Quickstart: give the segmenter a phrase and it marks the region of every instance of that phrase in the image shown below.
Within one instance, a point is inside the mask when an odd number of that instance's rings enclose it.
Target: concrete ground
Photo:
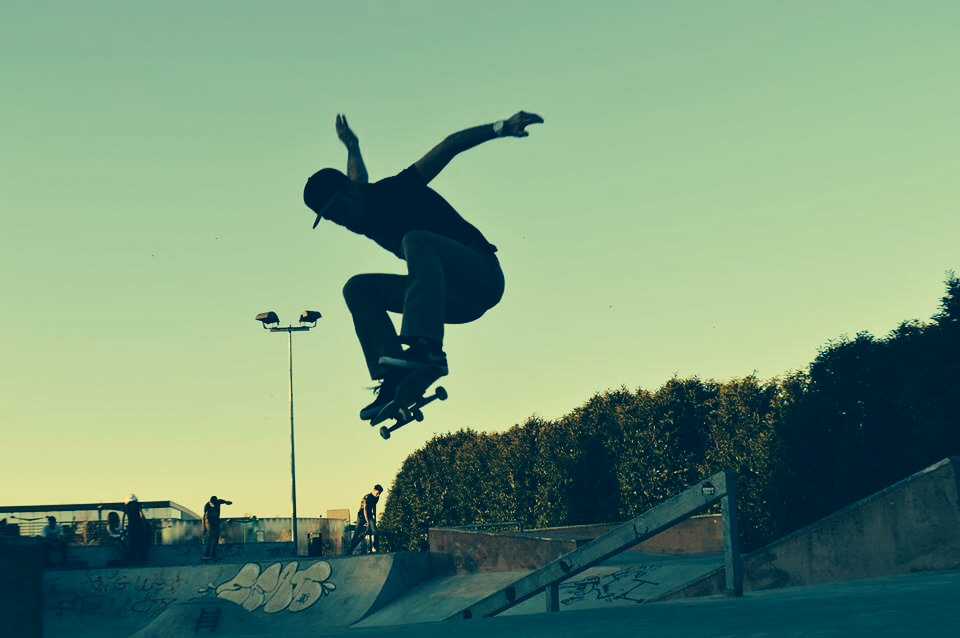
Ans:
[[[960,571],[921,574],[839,584],[785,589],[750,594],[741,599],[710,598],[651,604],[628,608],[597,609],[554,614],[521,615],[480,620],[417,624],[364,629],[357,628],[326,634],[362,638],[366,636],[445,638],[451,635],[461,638],[499,637],[552,638],[568,636],[577,638],[652,637],[675,638],[745,637],[756,638],[816,637],[873,638],[889,636],[960,636]],[[315,633],[287,633],[287,638],[304,638]]]

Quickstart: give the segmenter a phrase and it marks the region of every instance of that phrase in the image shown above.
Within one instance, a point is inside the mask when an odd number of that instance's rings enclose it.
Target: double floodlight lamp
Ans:
[[[279,323],[279,318],[277,314],[273,311],[268,311],[257,314],[255,318],[258,321],[260,321],[265,329],[270,325]]]
[[[268,329],[272,326],[277,326],[279,323],[279,316],[273,311],[266,311],[256,315],[255,319],[261,323],[264,329]],[[311,310],[304,310],[299,319],[299,324],[309,324],[314,327],[316,323],[322,316],[319,311]]]

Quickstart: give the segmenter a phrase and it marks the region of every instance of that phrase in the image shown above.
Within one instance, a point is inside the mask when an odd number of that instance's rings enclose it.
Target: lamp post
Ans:
[[[289,359],[289,404],[290,426],[290,460],[291,482],[292,518],[292,538],[294,555],[298,555],[298,533],[296,483],[295,448],[294,409],[292,333],[297,332],[307,332],[316,326],[316,322],[322,317],[320,312],[306,309],[299,318],[299,325],[289,325],[284,327],[279,325],[279,318],[275,312],[269,311],[258,314],[255,319],[261,323],[264,329],[272,332],[288,334]]]

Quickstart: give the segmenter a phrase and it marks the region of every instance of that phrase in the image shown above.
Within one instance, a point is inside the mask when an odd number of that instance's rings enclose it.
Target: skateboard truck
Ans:
[[[428,396],[424,395],[410,405],[398,409],[393,417],[394,424],[387,426],[382,426],[379,431],[381,437],[386,440],[390,438],[392,433],[397,430],[413,421],[421,422],[425,419],[422,408],[435,400],[445,401],[448,397],[447,391],[441,386],[437,386],[433,394]]]

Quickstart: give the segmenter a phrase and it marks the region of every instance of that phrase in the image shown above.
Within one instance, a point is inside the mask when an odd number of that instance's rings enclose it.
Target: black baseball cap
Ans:
[[[316,213],[316,219],[313,224],[313,229],[317,226],[331,203],[335,195],[341,191],[349,182],[349,178],[340,171],[333,168],[324,168],[310,176],[305,185],[303,193],[304,204]]]

